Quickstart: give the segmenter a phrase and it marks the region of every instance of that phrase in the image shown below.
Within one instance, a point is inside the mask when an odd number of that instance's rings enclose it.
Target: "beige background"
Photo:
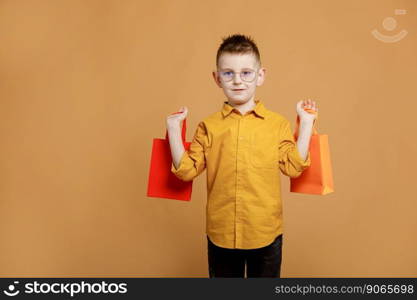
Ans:
[[[415,193],[417,68],[417,1],[411,1],[113,1],[2,1],[0,8],[0,276],[73,276],[208,277],[205,231],[206,173],[194,180],[192,202],[186,202],[146,197],[152,138],[165,137],[165,116],[185,105],[189,108],[187,140],[191,140],[197,123],[209,114],[220,109],[225,97],[211,78],[216,52],[222,37],[234,33],[243,33],[253,36],[258,44],[267,74],[265,85],[259,88],[257,96],[270,109],[286,116],[294,127],[296,102],[311,96],[320,106],[318,132],[329,135],[336,192],[325,197],[289,193],[289,178],[282,176],[285,223],[282,277],[348,277],[417,276],[417,198]],[[409,34],[397,43],[384,43],[370,35],[373,28],[391,36],[404,28]],[[391,16],[398,20],[397,28],[390,32],[383,28],[382,21]],[[407,9],[407,15],[394,15],[394,9]]]

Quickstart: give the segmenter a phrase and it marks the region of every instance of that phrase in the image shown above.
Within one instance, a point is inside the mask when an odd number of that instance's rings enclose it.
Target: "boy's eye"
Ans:
[[[225,74],[223,75],[229,76],[233,74],[233,73],[229,71],[226,71],[222,73]]]

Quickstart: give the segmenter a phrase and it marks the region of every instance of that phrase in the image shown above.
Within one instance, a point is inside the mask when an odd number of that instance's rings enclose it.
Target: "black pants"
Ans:
[[[261,248],[253,249],[230,249],[219,247],[212,243],[207,235],[208,247],[208,254],[209,274],[210,278],[217,277],[236,277],[245,278],[245,262],[246,264],[246,274],[248,278],[253,277],[270,277],[279,278],[280,274],[282,255],[282,233],[269,245]]]

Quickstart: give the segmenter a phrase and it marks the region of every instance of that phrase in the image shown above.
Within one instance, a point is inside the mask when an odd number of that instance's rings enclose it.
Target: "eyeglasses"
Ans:
[[[240,74],[240,79],[241,77],[242,81],[248,82],[252,82],[255,79],[257,71],[251,69],[247,69],[240,72],[236,72],[228,70],[222,71],[217,71],[217,72],[222,80],[226,82],[231,81],[237,73]]]

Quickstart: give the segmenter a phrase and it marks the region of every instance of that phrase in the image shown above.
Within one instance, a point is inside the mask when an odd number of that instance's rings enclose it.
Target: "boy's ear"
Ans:
[[[216,72],[214,71],[213,70],[212,75],[215,81],[218,86],[219,87],[221,88],[222,87]]]
[[[259,71],[259,73],[257,81],[257,86],[261,86],[264,82],[265,80],[265,76],[266,70],[265,68],[261,68]]]

